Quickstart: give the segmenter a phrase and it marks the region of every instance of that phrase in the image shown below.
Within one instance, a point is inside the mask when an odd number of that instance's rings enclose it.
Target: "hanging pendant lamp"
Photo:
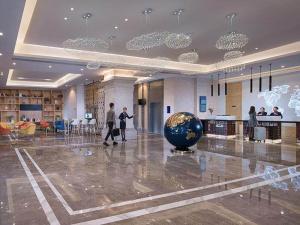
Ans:
[[[220,96],[220,88],[219,77],[220,75],[218,73],[218,96]]]
[[[227,79],[227,72],[225,72],[225,95],[227,95],[227,82],[226,77]]]
[[[272,64],[270,62],[269,67],[270,65],[270,69],[269,73],[270,71],[269,78],[269,91],[273,90],[272,89],[272,76],[271,72],[272,68]]]
[[[262,67],[260,64],[260,71],[259,84],[259,92],[263,91],[262,90],[262,79],[261,75]]]
[[[251,72],[250,85],[250,93],[254,92],[253,91],[253,77],[252,79],[253,73],[253,69],[251,66]]]
[[[213,86],[213,74],[211,77],[211,96],[213,96],[213,91],[214,93]]]

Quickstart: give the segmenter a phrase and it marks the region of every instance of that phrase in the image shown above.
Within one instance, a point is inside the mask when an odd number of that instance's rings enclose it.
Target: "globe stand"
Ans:
[[[186,147],[184,148],[180,147],[176,147],[176,148],[171,149],[172,154],[173,153],[188,154],[194,153],[195,151],[190,149]]]

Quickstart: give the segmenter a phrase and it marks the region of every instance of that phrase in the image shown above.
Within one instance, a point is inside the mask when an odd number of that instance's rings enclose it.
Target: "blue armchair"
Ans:
[[[57,120],[56,122],[55,120],[54,129],[55,127],[55,132],[64,131],[65,131],[65,124],[64,120]]]

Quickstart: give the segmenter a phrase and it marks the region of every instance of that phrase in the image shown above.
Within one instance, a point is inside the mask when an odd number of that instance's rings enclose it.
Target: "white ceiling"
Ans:
[[[243,50],[248,54],[270,49],[300,40],[300,0],[253,0],[249,1],[231,0],[114,0],[38,0],[24,43],[60,47],[64,40],[84,35],[84,25],[81,18],[82,13],[91,12],[93,16],[89,23],[89,36],[106,38],[110,35],[116,35],[116,39],[111,47],[107,52],[117,54],[153,58],[159,56],[168,57],[174,60],[182,53],[195,48],[199,54],[199,64],[211,64],[220,60],[225,52],[215,49],[215,43],[219,36],[226,32],[224,17],[231,12],[238,12],[238,16],[235,29],[249,36],[249,43]],[[15,69],[15,75],[25,77],[31,80],[39,80],[53,76],[57,79],[67,73],[81,73],[80,69],[85,67],[82,63],[61,60],[56,62],[50,58],[40,60],[13,56],[14,49],[25,0],[0,0],[0,32],[4,33],[4,37],[0,37],[0,51],[3,55],[0,59],[0,72],[3,71],[5,76],[0,78],[0,86],[5,86],[6,77],[9,69]],[[159,47],[146,52],[127,51],[125,43],[135,36],[145,33],[166,30],[172,32],[186,32],[192,34],[193,42],[191,46],[185,49],[173,50],[166,47]],[[99,79],[99,71],[89,71],[85,69],[82,73],[85,75],[72,83],[83,83],[86,79],[91,80]],[[299,65],[299,56],[276,59],[275,65],[288,64],[291,60]],[[185,11],[178,26],[176,19],[171,13],[176,8],[183,8]],[[149,7],[153,8],[153,12],[150,17],[150,23],[147,24],[141,11]],[[119,26],[118,30],[114,30],[114,26]],[[74,7],[74,11],[70,11],[70,7]],[[63,17],[69,17],[66,22]],[[10,63],[16,62],[15,67]],[[128,22],[123,21],[128,18]],[[52,68],[47,67],[51,64]]]
[[[88,35],[94,37],[100,37],[107,40],[108,36],[113,35],[117,37],[112,46],[107,52],[111,53],[152,58],[162,56],[177,60],[178,55],[192,49],[197,49],[199,53],[199,63],[204,64],[210,64],[221,60],[224,52],[215,48],[215,41],[226,31],[225,16],[231,12],[239,12],[235,25],[237,31],[248,34],[250,42],[243,50],[248,54],[255,52],[257,46],[260,51],[276,47],[300,40],[300,4],[299,0],[253,0],[249,1],[233,0],[121,0],[39,0],[37,5],[24,43],[61,47],[63,41],[85,35],[85,24],[81,17],[84,13],[89,12],[93,14],[88,26]],[[148,51],[130,51],[126,49],[126,43],[135,36],[155,31],[165,31],[191,33],[193,41],[191,46],[178,50],[170,49],[165,46],[154,48]],[[184,12],[178,25],[176,16],[171,15],[172,10],[183,7]],[[154,10],[150,17],[150,23],[147,25],[142,10],[149,7]],[[118,30],[114,30],[114,26],[119,26]],[[70,7],[74,7],[74,11],[70,11]],[[68,17],[68,21],[64,21],[64,17]],[[128,18],[128,22],[123,21]]]

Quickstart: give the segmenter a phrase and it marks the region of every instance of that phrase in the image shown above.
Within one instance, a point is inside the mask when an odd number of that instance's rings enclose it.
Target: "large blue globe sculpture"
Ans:
[[[197,143],[197,141],[201,138],[203,130],[203,127],[201,121],[194,115],[190,113],[186,112],[180,112],[174,114],[168,118],[165,124],[164,129],[164,134],[166,138],[171,144],[175,146],[177,151],[178,150],[187,151],[188,147],[192,146]]]

